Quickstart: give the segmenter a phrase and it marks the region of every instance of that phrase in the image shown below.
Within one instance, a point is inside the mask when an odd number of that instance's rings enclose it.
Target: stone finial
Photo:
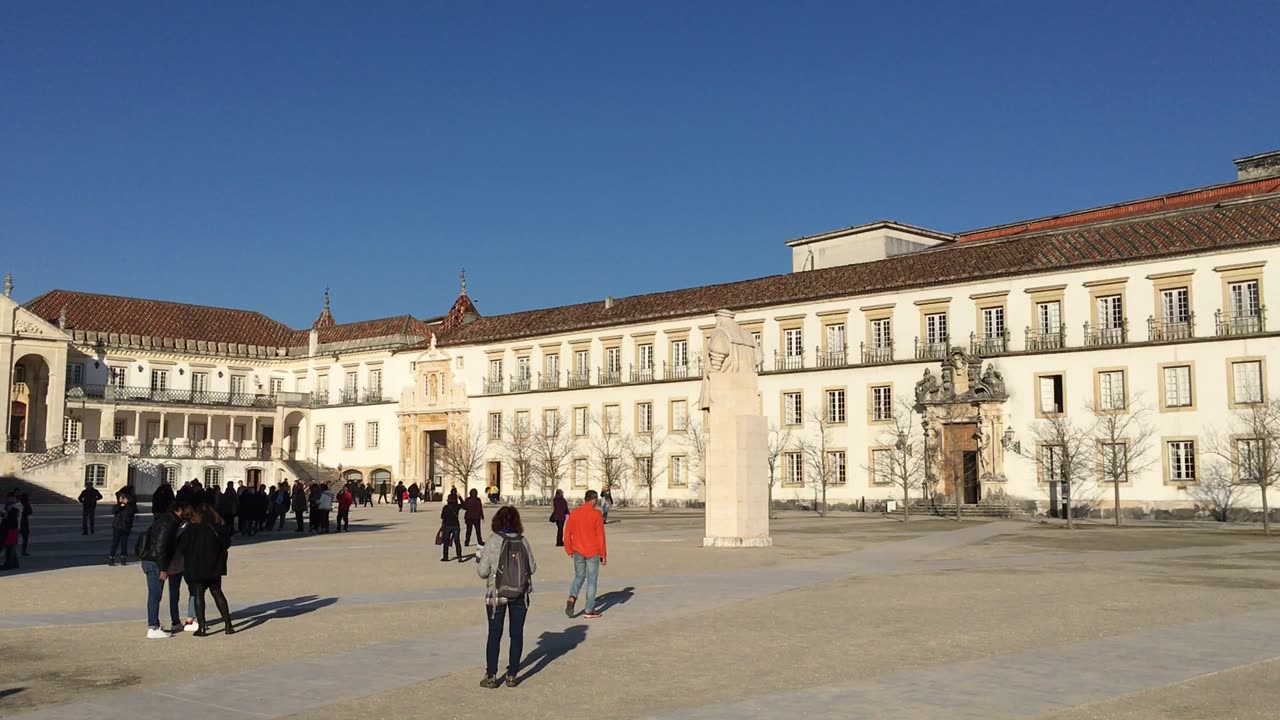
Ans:
[[[465,268],[462,268],[459,275],[460,281],[460,295],[464,296],[467,295],[466,276],[465,272]]]
[[[58,319],[58,325],[61,330],[65,330],[67,326],[67,309],[65,305],[61,309]]]
[[[12,275],[11,273],[7,273],[5,279],[3,288],[4,296],[7,297],[11,297],[13,288]]]
[[[324,293],[324,305],[322,311],[313,324],[311,329],[317,329],[334,327],[336,323],[332,314],[330,306],[330,294],[329,289],[327,286]]]

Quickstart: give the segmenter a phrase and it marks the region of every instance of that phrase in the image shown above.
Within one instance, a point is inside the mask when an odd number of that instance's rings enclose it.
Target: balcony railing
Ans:
[[[1122,345],[1128,343],[1127,330],[1128,323],[1126,319],[1122,324],[1101,327],[1091,330],[1089,322],[1084,324],[1084,333],[1087,346],[1099,346]]]
[[[1025,351],[1031,351],[1059,350],[1066,347],[1065,336],[1066,330],[1065,326],[1060,325],[1056,330],[1046,327],[1034,332],[1030,327],[1026,328]]]
[[[503,385],[501,378],[486,378],[483,382],[482,387],[483,394],[498,394],[502,393]]]
[[[979,336],[975,333],[971,333],[970,340],[970,353],[978,356],[986,356],[1004,353],[1009,351],[1009,334],[1007,330],[999,334]]]
[[[531,377],[512,377],[509,384],[510,392],[525,392],[531,390]]]
[[[774,361],[774,367],[775,371],[788,371],[805,369],[804,355],[783,355],[775,354]]]
[[[572,388],[581,388],[590,386],[590,372],[585,371],[569,372],[567,380],[567,387]]]
[[[119,440],[111,439],[86,439],[84,442],[84,453],[111,454],[118,454],[122,452],[123,443]]]
[[[561,385],[559,375],[557,374],[553,374],[547,375],[539,374],[538,383],[538,390],[554,390],[559,389]]]
[[[22,468],[27,470],[56,461],[62,458],[76,455],[80,450],[80,442],[70,442],[62,444],[41,452],[24,455],[21,462]]]
[[[880,364],[893,362],[894,358],[894,349],[892,344],[867,346],[864,342],[860,344],[862,360],[862,364]]]
[[[1215,311],[1215,317],[1216,335],[1221,336],[1245,335],[1262,333],[1266,331],[1265,314],[1265,307],[1259,307],[1256,314],[1235,314],[1222,310]]]
[[[306,393],[281,393],[277,395],[203,391],[108,385],[73,384],[66,387],[66,398],[116,402],[177,404],[211,406],[225,406],[266,409],[272,409],[280,405],[304,405],[310,403],[310,395]]]
[[[630,383],[644,383],[653,382],[655,378],[654,368],[650,367],[648,368],[632,368],[630,372]]]
[[[822,368],[833,367],[842,367],[849,364],[848,354],[845,348],[837,348],[824,351],[818,350],[817,355],[817,366]]]
[[[267,446],[241,446],[229,444],[217,444],[206,441],[194,443],[180,443],[169,440],[157,440],[152,442],[136,443],[119,443],[119,451],[133,457],[148,458],[227,460],[264,461],[272,459],[271,447]]]
[[[1194,338],[1194,314],[1192,313],[1182,319],[1170,320],[1166,319],[1158,320],[1152,316],[1148,318],[1148,339],[1153,342],[1182,340]]]
[[[679,365],[671,365],[664,362],[663,380],[675,380],[686,379],[697,376],[692,371],[691,366],[687,364]]]
[[[602,368],[597,370],[598,385],[616,385],[622,383],[622,376],[621,369],[610,369]]]
[[[950,338],[945,336],[942,340],[933,342],[921,342],[918,337],[915,342],[915,358],[919,360],[937,360],[944,359],[949,351]]]

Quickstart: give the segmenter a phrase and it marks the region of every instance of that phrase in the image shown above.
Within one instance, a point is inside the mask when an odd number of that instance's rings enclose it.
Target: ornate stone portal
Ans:
[[[1008,396],[1003,377],[993,365],[987,365],[984,371],[982,359],[954,348],[942,363],[940,378],[927,368],[915,387],[916,410],[921,413],[927,459],[926,471],[929,484],[937,484],[941,492],[966,504],[1005,502],[1004,448],[1002,440],[1006,424],[1004,406]]]
[[[769,529],[767,446],[768,435],[767,422],[760,412],[757,374],[761,353],[752,336],[734,321],[733,313],[723,310],[716,312],[716,323],[708,341],[708,368],[703,380],[698,404],[708,435],[706,454],[706,498],[704,547],[766,547],[772,545]]]

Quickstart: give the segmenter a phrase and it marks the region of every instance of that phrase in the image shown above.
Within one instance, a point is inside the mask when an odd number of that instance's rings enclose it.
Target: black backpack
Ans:
[[[531,585],[530,574],[530,564],[527,548],[521,536],[517,535],[512,537],[504,537],[499,553],[495,577],[495,594],[498,604],[505,604],[514,600],[521,600],[529,593]]]

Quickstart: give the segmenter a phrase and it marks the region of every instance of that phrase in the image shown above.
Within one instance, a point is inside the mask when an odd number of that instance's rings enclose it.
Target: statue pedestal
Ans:
[[[734,547],[772,547],[769,527],[767,460],[768,429],[766,419],[758,414],[723,416],[714,412],[707,447],[705,534],[703,547],[729,548]]]

